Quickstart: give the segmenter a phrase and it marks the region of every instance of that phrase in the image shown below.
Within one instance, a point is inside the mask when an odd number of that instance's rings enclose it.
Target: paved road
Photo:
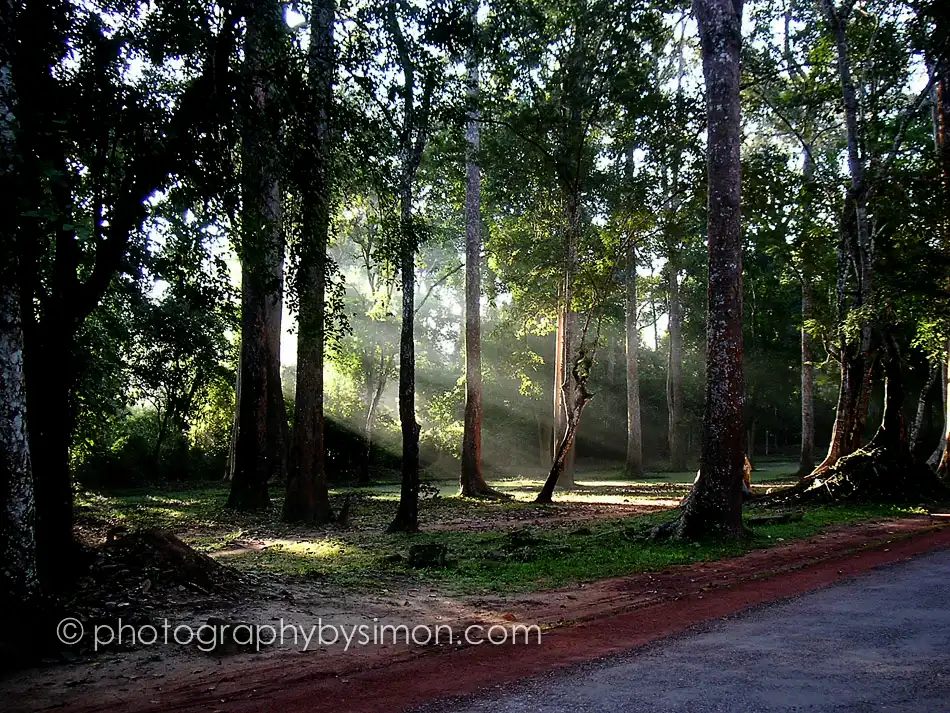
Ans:
[[[632,653],[572,670],[558,672],[474,699],[448,702],[423,708],[426,713],[595,713],[621,711],[625,713],[772,713],[794,711],[868,713],[872,711],[905,711],[909,713],[950,713],[950,550],[883,568],[845,583],[782,603],[759,608]]]

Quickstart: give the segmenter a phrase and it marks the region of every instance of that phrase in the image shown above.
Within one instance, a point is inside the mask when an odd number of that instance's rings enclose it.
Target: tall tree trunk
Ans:
[[[811,318],[812,308],[811,286],[807,279],[803,279],[801,288],[802,300],[801,357],[801,445],[799,467],[799,475],[806,475],[814,469],[814,373],[811,337],[806,328],[805,322]]]
[[[18,252],[16,224],[18,147],[16,137],[17,102],[13,78],[12,58],[15,45],[15,3],[11,0],[1,0],[0,5],[0,193],[8,203],[0,213],[0,563],[0,600],[5,620],[13,623],[14,631],[21,631],[17,621],[25,621],[22,615],[39,596],[36,546],[34,485],[27,432],[27,408],[24,367],[24,342],[20,312],[20,297],[16,256]],[[16,641],[17,647],[22,647],[28,641]],[[5,631],[0,638],[6,639],[11,632]]]
[[[310,42],[308,53],[309,114],[307,124],[309,161],[300,188],[303,209],[300,254],[296,278],[299,307],[299,322],[294,426],[283,518],[289,522],[327,523],[332,519],[325,466],[324,417],[324,365],[327,259],[331,204],[330,115],[335,59],[333,37],[335,0],[314,0],[311,5]]]
[[[832,30],[837,52],[837,61],[846,126],[848,163],[850,179],[839,231],[837,317],[842,326],[848,312],[858,310],[872,301],[873,260],[868,207],[869,187],[865,179],[865,159],[860,148],[862,140],[857,92],[851,73],[850,53],[846,30],[851,5],[839,11],[832,0],[821,0],[822,8]],[[843,334],[840,339],[841,378],[838,405],[831,443],[825,459],[814,471],[818,474],[860,447],[869,396],[872,367],[871,347],[872,323],[863,317],[858,345],[849,345]],[[846,299],[848,293],[847,276],[852,269],[858,283],[849,308]]]
[[[281,196],[279,184],[280,124],[273,106],[276,102],[275,58],[282,52],[282,36],[285,25],[281,5],[273,0],[246,3],[245,61],[246,105],[242,120],[242,233],[241,400],[237,405],[239,422],[234,467],[228,506],[244,510],[264,509],[270,505],[268,482],[273,479],[284,482],[286,417],[280,385],[280,310],[283,274],[283,234],[281,224]]]
[[[463,440],[461,458],[460,491],[463,496],[471,497],[489,495],[489,490],[482,471],[482,398],[480,297],[481,293],[481,254],[482,248],[480,203],[481,171],[478,161],[479,141],[479,113],[474,105],[478,97],[478,62],[474,57],[470,60],[469,99],[473,104],[467,123],[466,132],[467,144],[465,202],[466,241],[465,304],[465,341],[466,395]]]
[[[419,438],[420,428],[415,416],[414,299],[415,281],[414,268],[416,247],[412,224],[411,205],[411,184],[407,182],[403,187],[401,202],[401,253],[402,321],[400,339],[399,389],[399,412],[402,435],[402,458],[400,499],[396,515],[389,528],[390,532],[414,532],[418,530],[419,454]]]
[[[27,409],[23,363],[23,342],[18,291],[14,279],[13,260],[5,258],[0,279],[0,554],[3,564],[0,568],[0,601],[7,617],[20,610],[25,603],[36,599],[39,587],[38,582],[35,524],[36,512],[33,479],[27,433]],[[10,115],[9,94],[6,86],[5,67],[0,63],[0,111],[5,117]],[[6,173],[10,162],[7,146],[0,146],[0,172]],[[0,239],[5,252],[11,247],[9,225],[2,225]],[[10,132],[5,119],[0,118],[0,143],[6,144]],[[6,18],[0,18],[0,52],[5,51],[4,24]],[[0,184],[9,183],[3,175]]]
[[[399,412],[402,436],[402,475],[399,505],[393,521],[388,528],[388,532],[414,532],[418,530],[419,460],[419,441],[420,427],[415,418],[415,352],[414,348],[415,284],[415,257],[418,246],[418,236],[412,213],[413,189],[429,133],[429,115],[436,76],[431,70],[425,74],[419,111],[416,110],[416,67],[410,54],[397,15],[396,3],[390,3],[387,7],[386,23],[388,31],[396,46],[403,75],[402,99],[403,103],[400,192],[400,265],[402,296],[399,379]]]
[[[668,323],[669,345],[667,379],[668,430],[668,444],[670,452],[670,466],[673,471],[683,471],[687,469],[687,454],[684,441],[684,424],[685,420],[684,400],[682,326],[682,306],[679,288],[678,269],[672,258],[666,267],[667,276],[669,307]]]
[[[743,362],[740,204],[740,118],[739,65],[741,45],[742,0],[694,0],[693,5],[700,33],[705,83],[708,133],[707,148],[708,195],[708,309],[706,367],[706,391],[700,473],[690,494],[683,503],[681,515],[672,528],[677,536],[690,539],[712,536],[737,537],[743,532],[741,516],[744,467],[742,436]]]
[[[643,464],[638,355],[639,351],[639,340],[636,248],[632,240],[628,240],[626,262],[626,302],[625,306],[626,356],[627,433],[627,445],[625,471],[628,477],[641,477],[644,471]]]

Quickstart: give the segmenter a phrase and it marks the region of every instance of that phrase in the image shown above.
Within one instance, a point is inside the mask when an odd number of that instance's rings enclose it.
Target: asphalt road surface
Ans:
[[[631,653],[508,686],[476,698],[443,702],[425,707],[425,713],[593,713],[621,711],[625,713],[765,713],[799,711],[829,713],[891,711],[922,713],[950,713],[950,551],[943,551],[879,569],[839,585],[712,623]]]

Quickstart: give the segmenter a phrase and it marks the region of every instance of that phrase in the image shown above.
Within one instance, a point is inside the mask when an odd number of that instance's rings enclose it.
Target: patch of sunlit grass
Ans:
[[[342,542],[328,539],[318,540],[301,540],[275,539],[273,540],[264,540],[262,549],[266,549],[276,552],[282,552],[305,557],[312,557],[325,558],[342,555],[346,548]]]

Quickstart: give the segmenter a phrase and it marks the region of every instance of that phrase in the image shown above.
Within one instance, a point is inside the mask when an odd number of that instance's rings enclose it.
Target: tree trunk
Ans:
[[[561,287],[561,306],[559,310],[557,324],[554,396],[554,415],[553,438],[555,443],[562,442],[568,427],[568,414],[573,408],[571,391],[569,383],[569,364],[574,352],[576,316],[567,301],[572,290],[572,275],[565,274]],[[574,456],[573,441],[564,456],[563,467],[560,471],[559,487],[570,488],[574,483]]]
[[[50,330],[50,325],[60,323],[50,315],[40,325],[34,321],[31,331],[24,329],[25,349],[24,367],[27,385],[26,395],[29,414],[29,442],[36,506],[36,543],[39,575],[45,589],[55,590],[68,585],[73,573],[71,566],[76,561],[70,554],[77,548],[73,535],[73,489],[68,457],[75,414],[74,405],[70,397],[75,378],[75,360],[73,354],[73,334],[64,325],[61,330]],[[21,301],[21,316],[26,314]]]
[[[400,340],[399,390],[399,412],[402,435],[402,456],[400,500],[395,518],[388,528],[390,532],[414,532],[418,530],[419,454],[419,438],[420,428],[415,418],[414,295],[415,284],[414,265],[416,248],[411,219],[411,185],[404,185],[401,201],[401,252],[402,322]]]
[[[23,338],[19,316],[19,298],[13,276],[12,263],[1,267],[6,274],[0,277],[0,509],[0,556],[4,565],[0,568],[0,601],[8,618],[26,602],[34,600],[38,594],[38,580],[35,524],[36,508],[27,432],[27,409],[23,363]],[[5,67],[0,64],[0,110],[3,116],[10,116],[9,89],[3,86],[9,74],[4,74]],[[0,146],[1,171],[5,173],[11,157],[6,146]],[[0,239],[5,251],[11,246],[9,226],[3,225]],[[0,119],[0,139],[4,144],[9,131],[4,120]],[[3,24],[5,19],[0,19],[0,52],[6,49]]]
[[[627,443],[625,472],[627,476],[637,478],[644,474],[643,462],[638,355],[639,349],[639,340],[636,248],[632,240],[628,239],[626,262],[626,297],[625,312],[626,348]]]
[[[837,307],[839,323],[843,325],[847,312],[858,310],[872,301],[873,258],[868,211],[869,187],[865,179],[865,158],[861,150],[861,137],[857,91],[851,73],[850,53],[846,29],[850,9],[839,12],[832,0],[821,0],[822,8],[834,35],[847,138],[847,151],[850,182],[841,219],[838,259],[838,286]],[[856,348],[849,346],[843,334],[840,341],[841,383],[839,389],[838,408],[829,452],[823,462],[815,469],[815,473],[821,472],[860,447],[870,393],[872,324],[862,317],[860,340]],[[848,273],[853,268],[858,283],[849,308],[846,301]]]
[[[286,417],[280,385],[280,312],[283,272],[283,236],[281,224],[281,196],[279,184],[280,125],[274,110],[276,88],[271,77],[275,54],[281,52],[281,38],[285,25],[280,4],[271,0],[247,3],[245,40],[246,110],[242,118],[242,232],[241,399],[237,406],[239,423],[234,468],[228,506],[243,510],[266,509],[270,504],[268,484],[272,478],[284,482]]]
[[[400,265],[402,296],[402,318],[400,338],[399,395],[399,412],[402,436],[402,473],[400,499],[396,514],[388,532],[416,532],[418,527],[419,461],[419,441],[420,427],[415,418],[415,371],[414,326],[415,255],[418,247],[418,237],[412,214],[412,204],[414,184],[428,137],[431,102],[434,90],[435,74],[430,70],[426,75],[418,115],[415,107],[416,95],[415,88],[416,68],[407,46],[397,15],[397,5],[391,2],[387,7],[386,25],[398,51],[403,78],[402,96],[403,102],[402,153],[400,184]]]
[[[685,419],[684,408],[684,400],[682,326],[682,306],[680,297],[677,267],[672,259],[668,264],[667,271],[669,306],[668,328],[669,342],[667,381],[668,429],[668,444],[670,452],[670,466],[673,471],[685,471],[687,467],[687,456],[683,432]]]
[[[479,113],[474,106],[478,96],[478,65],[474,57],[470,60],[469,99],[473,103],[466,129],[467,146],[465,200],[466,242],[465,301],[465,343],[466,395],[463,440],[461,458],[460,491],[462,496],[471,497],[490,495],[482,470],[482,398],[480,297],[481,293],[481,253],[482,249],[480,201],[481,173],[478,161],[479,141]]]
[[[871,377],[873,370],[869,355],[862,354],[852,355],[848,353],[847,346],[842,342],[842,355],[840,367],[841,379],[832,436],[828,452],[823,462],[814,469],[815,474],[822,472],[839,460],[860,448],[866,419]]]
[[[711,536],[738,537],[743,531],[741,516],[744,466],[745,459],[742,444],[743,361],[740,205],[740,119],[739,64],[741,44],[742,0],[694,0],[693,5],[700,31],[708,122],[707,159],[708,185],[708,314],[706,364],[706,392],[700,473],[690,494],[683,503],[681,515],[671,528],[677,537],[693,539]]]
[[[574,406],[566,413],[566,429],[558,441],[551,468],[540,493],[534,502],[546,504],[552,503],[555,487],[559,485],[564,470],[567,466],[568,457],[575,440],[582,413],[592,396],[586,389],[593,357],[587,358],[579,349],[564,389],[570,389],[571,393],[570,403]]]
[[[929,394],[937,380],[940,374],[940,369],[937,365],[933,365],[929,371],[927,380],[921,390],[919,397],[915,417],[908,438],[910,451],[915,457],[920,445],[920,432],[926,412]]]
[[[814,469],[814,370],[811,337],[805,326],[805,321],[811,318],[812,304],[811,287],[807,280],[802,279],[802,315],[801,342],[801,445],[799,467],[799,475],[806,475]]]
[[[310,160],[300,187],[302,208],[302,240],[296,277],[299,312],[297,367],[294,426],[283,518],[287,522],[328,523],[332,518],[325,467],[324,416],[324,360],[326,303],[327,245],[329,237],[331,197],[330,118],[335,57],[333,38],[335,0],[314,0],[311,5],[310,42],[308,53],[309,115],[307,124]]]
[[[17,103],[12,70],[12,57],[15,45],[15,9],[12,0],[3,0],[0,4],[0,192],[7,204],[0,214],[0,563],[0,599],[5,621],[13,623],[13,631],[19,632],[23,614],[39,595],[35,524],[36,508],[27,429],[27,408],[24,366],[24,340],[20,315],[20,296],[16,256],[18,252],[16,225],[18,148],[16,142]],[[30,642],[9,638],[20,650]],[[5,631],[0,640],[13,632]]]

